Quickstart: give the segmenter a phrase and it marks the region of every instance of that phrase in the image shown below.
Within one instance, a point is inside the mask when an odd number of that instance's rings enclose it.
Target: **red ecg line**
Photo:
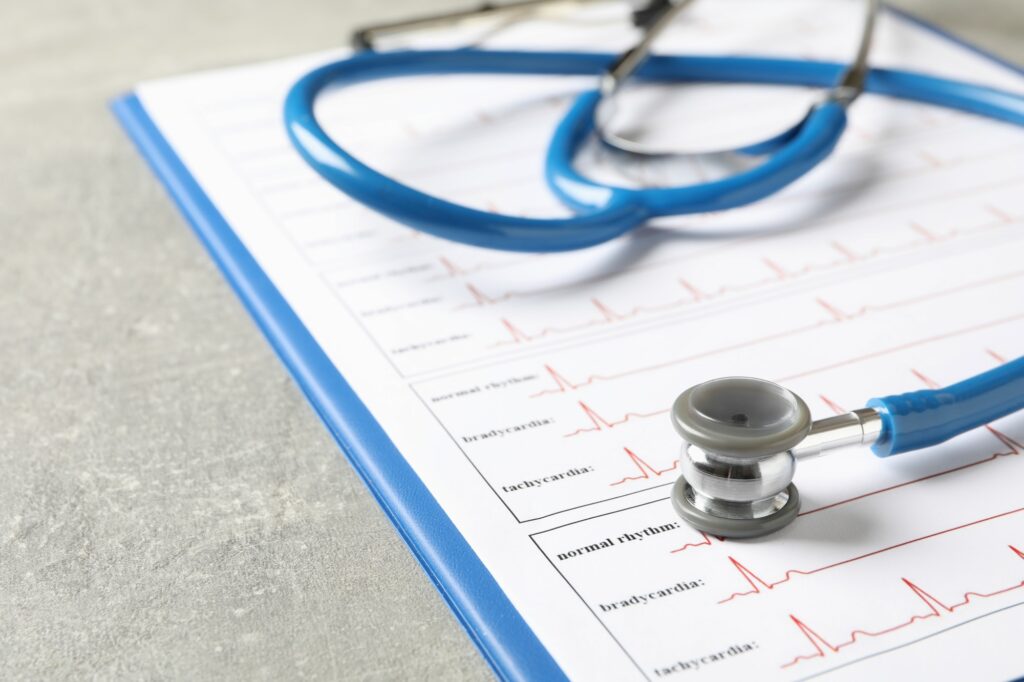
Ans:
[[[575,390],[591,383],[596,379],[593,376],[587,379],[585,383],[579,384],[574,383],[562,375],[556,369],[545,363],[544,368],[556,385],[557,389],[548,389],[529,395],[530,398],[538,397],[542,395],[554,393],[564,393],[570,390]]]
[[[825,405],[831,409],[836,415],[842,415],[849,412],[837,403],[833,401],[825,395],[819,395],[819,397]]]
[[[652,307],[638,306],[625,313],[619,313],[597,298],[590,298],[590,304],[599,312],[600,317],[566,327],[548,327],[532,335],[521,330],[516,325],[506,318],[501,318],[501,323],[510,336],[511,340],[496,342],[493,346],[498,346],[528,342],[553,334],[569,333],[595,326],[608,324],[634,317],[642,313],[656,310]]]
[[[770,272],[769,276],[743,284],[723,285],[712,291],[704,291],[682,276],[677,279],[678,284],[688,292],[689,296],[651,308],[645,308],[650,313],[669,308],[712,300],[726,295],[748,292],[814,273],[827,271],[853,264],[867,261],[885,255],[898,253],[945,242],[957,237],[1003,226],[1014,222],[1015,218],[995,207],[987,205],[983,208],[997,219],[964,229],[952,229],[939,235],[916,223],[910,223],[910,230],[924,238],[889,247],[873,247],[860,254],[837,240],[830,241],[828,246],[840,255],[838,259],[815,263],[809,263],[794,269],[788,269],[769,257],[761,257],[761,262]],[[546,294],[549,290],[532,292],[508,291],[491,296],[472,285],[467,285],[470,290],[472,301],[457,308],[491,305],[514,298],[520,298]],[[465,270],[455,268],[448,259],[442,257],[442,263],[452,276],[471,274]]]
[[[1024,445],[1014,439],[990,426],[986,425],[985,428],[1009,450],[996,452],[982,459],[921,477],[842,500],[809,510],[800,512],[798,516],[804,516],[840,506],[855,501],[918,483],[983,464],[991,462],[1003,457],[1020,455],[1024,449]]]
[[[465,286],[471,297],[473,302],[456,306],[456,309],[462,309],[480,306],[493,305],[517,296],[518,292],[509,291],[497,297],[490,297],[472,283],[466,283]]]
[[[944,166],[946,162],[943,160],[924,150],[918,150],[919,157],[921,158],[932,167],[939,167]]]
[[[443,273],[431,279],[448,278],[457,278],[477,273],[482,271],[491,270],[518,265],[528,260],[536,258],[536,256],[530,255],[522,257],[503,260],[483,261],[471,266],[464,266],[442,255],[438,259]]]
[[[1005,357],[995,351],[991,349],[986,349],[986,353],[991,357],[1001,364],[1005,364],[1007,361]]]
[[[917,369],[911,369],[911,373],[918,379],[928,388],[933,389],[938,389],[942,387],[937,382],[925,375]]]
[[[951,604],[946,604],[905,577],[900,579],[910,589],[914,596],[921,600],[928,609],[926,613],[913,615],[907,620],[877,631],[869,631],[858,629],[850,631],[849,639],[834,645],[792,613],[790,619],[814,649],[814,653],[800,655],[781,665],[783,669],[804,661],[839,653],[841,649],[854,644],[861,638],[872,638],[892,633],[929,618],[941,618],[943,614],[951,614],[956,610],[971,603],[973,599],[986,599],[1005,594],[1024,587],[1024,580],[1004,588],[988,593],[970,591],[963,593],[961,601]],[[1011,545],[1007,546],[1019,558],[1024,560],[1024,552]]]
[[[1018,513],[1024,511],[1024,507],[1008,511],[914,538],[870,552],[813,569],[807,570],[790,569],[785,572],[782,578],[771,582],[767,581],[745,566],[732,556],[728,557],[731,563],[751,588],[750,590],[735,593],[717,602],[721,604],[729,602],[737,598],[759,594],[764,590],[769,591],[780,585],[789,582],[794,576],[807,576],[819,573],[841,566],[846,565],[896,549],[929,539],[944,535]]]
[[[611,429],[617,426],[624,424],[632,419],[638,419],[649,418],[669,413],[668,409],[659,410],[654,412],[644,413],[628,412],[621,419],[615,420],[609,420],[603,417],[582,401],[578,402],[585,415],[591,421],[592,427],[583,427],[565,435],[562,437],[572,437],[591,432],[599,432],[606,429]]]
[[[986,322],[957,329],[882,349],[869,353],[849,358],[784,377],[775,378],[774,382],[781,383],[801,378],[825,371],[831,370],[869,360],[893,353],[942,340],[1024,319],[1024,314],[1018,313]]]
[[[679,463],[677,459],[672,465],[665,469],[657,469],[655,468],[630,449],[623,447],[625,452],[640,473],[635,476],[627,476],[615,482],[608,484],[611,486],[619,485],[630,481],[647,480],[651,479],[652,477],[657,478],[676,469]]]
[[[1003,457],[1019,455],[1024,449],[1024,445],[988,424],[984,427],[1002,444],[1009,449],[1004,451],[998,451],[980,460],[941,471],[922,477],[826,505],[818,508],[801,512],[798,516],[803,516],[839,506],[854,501],[931,479],[993,461]],[[941,386],[932,379],[915,369],[911,369],[912,373],[929,388],[937,389]],[[824,402],[839,414],[845,413],[843,408],[834,403],[824,396],[820,396]]]
[[[587,386],[598,381],[611,381],[707,357],[793,336],[834,324],[842,324],[874,313],[885,312],[921,302],[1024,276],[1024,271],[1018,271],[902,300],[881,304],[866,304],[851,312],[847,312],[820,298],[815,299],[816,303],[828,313],[828,318],[818,320],[810,324],[694,354],[620,372],[607,374],[593,374],[579,382],[572,382],[561,376],[561,382],[554,376],[558,387],[544,390],[531,395],[532,397],[565,392]],[[529,341],[549,333],[546,329],[537,336],[531,337],[504,318],[502,323],[513,337]],[[601,309],[606,317],[620,315],[601,303]],[[549,366],[545,366],[553,376],[558,373]],[[807,375],[803,373],[786,379]],[[599,324],[594,321],[590,324]]]
[[[715,536],[710,536],[705,532],[701,531],[700,533],[702,540],[698,542],[685,544],[680,547],[670,550],[670,553],[680,553],[692,548],[711,546],[713,537],[720,542],[724,542],[727,540],[723,537]]]
[[[469,270],[463,268],[457,265],[447,258],[448,257],[440,256],[439,260],[443,269],[448,276],[453,277],[468,274],[479,269],[479,265]]]

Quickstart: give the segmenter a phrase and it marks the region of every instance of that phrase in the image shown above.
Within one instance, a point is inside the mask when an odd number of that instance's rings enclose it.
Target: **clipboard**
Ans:
[[[134,93],[126,94],[113,100],[111,110],[142,154],[323,422],[493,670],[504,680],[567,679],[563,671],[499,586],[475,552],[321,348],[181,160]],[[886,10],[945,39],[1024,75],[1024,69],[899,9]]]

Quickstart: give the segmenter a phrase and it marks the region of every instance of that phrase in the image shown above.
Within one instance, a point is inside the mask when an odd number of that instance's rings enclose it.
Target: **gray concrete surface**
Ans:
[[[411,0],[293,0],[289,2],[86,0],[6,0],[0,8],[0,287],[0,678],[191,678],[486,679],[489,670],[350,468],[105,107],[110,97],[147,78],[325,48],[344,41],[351,25],[429,5]],[[903,3],[1017,60],[1024,61],[1024,5],[1016,0],[919,0]]]

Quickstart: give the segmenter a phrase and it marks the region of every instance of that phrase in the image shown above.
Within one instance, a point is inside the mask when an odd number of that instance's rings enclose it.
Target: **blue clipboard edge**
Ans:
[[[353,466],[497,675],[505,680],[568,679],[461,534],[266,275],[168,143],[135,94],[126,94],[111,102],[112,111],[185,217]]]
[[[110,108],[186,218],[346,456],[497,675],[505,680],[568,679],[457,529],[317,343],[232,230],[159,131],[136,95],[129,93],[113,100]],[[907,11],[886,5],[884,10],[1024,76],[1024,67],[963,39]]]

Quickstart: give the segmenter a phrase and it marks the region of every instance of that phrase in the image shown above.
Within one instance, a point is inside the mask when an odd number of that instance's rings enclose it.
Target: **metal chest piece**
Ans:
[[[672,424],[684,440],[680,458],[681,476],[673,487],[672,500],[676,512],[697,529],[717,536],[739,538],[755,537],[779,530],[795,519],[799,510],[799,494],[792,482],[796,460],[791,450],[806,438],[812,427],[810,411],[802,399],[790,391],[772,382],[746,377],[729,377],[714,380],[692,387],[678,397],[672,408]]]

